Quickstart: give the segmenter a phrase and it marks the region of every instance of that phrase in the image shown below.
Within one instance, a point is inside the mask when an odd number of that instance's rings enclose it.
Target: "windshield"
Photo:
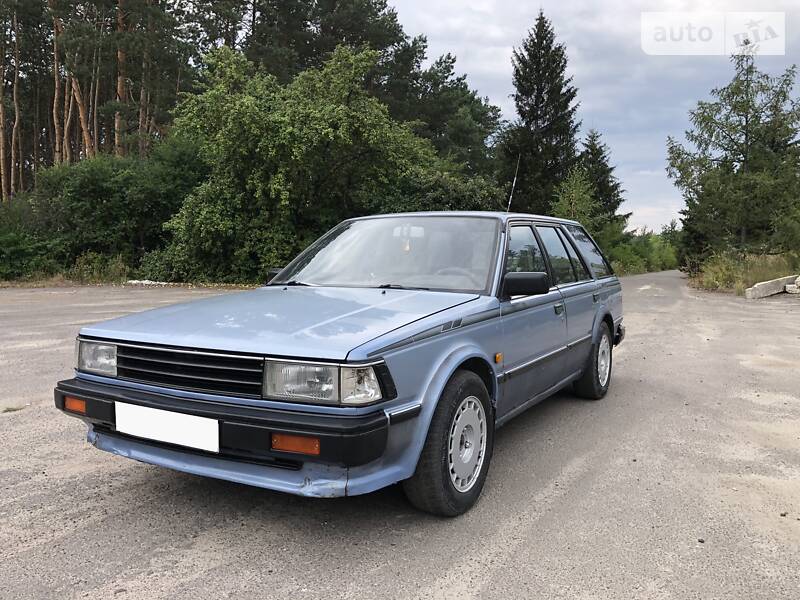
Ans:
[[[489,292],[498,241],[499,221],[491,218],[477,217],[452,217],[398,216],[352,221],[341,224],[314,243],[286,267],[272,283],[319,286],[420,288],[440,291]]]

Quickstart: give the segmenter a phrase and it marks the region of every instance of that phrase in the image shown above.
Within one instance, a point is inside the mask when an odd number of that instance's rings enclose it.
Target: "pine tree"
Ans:
[[[577,90],[566,73],[567,61],[565,45],[557,43],[552,25],[541,10],[535,24],[520,48],[514,50],[512,61],[513,69],[513,80],[516,90],[514,97],[518,118],[502,135],[499,146],[500,165],[499,178],[510,187],[519,157],[519,174],[513,207],[517,210],[542,213],[548,212],[558,183],[565,179],[576,161],[576,136],[580,123],[576,120]]]
[[[594,196],[598,202],[601,215],[608,219],[614,218],[624,199],[622,195],[623,191],[621,184],[614,174],[615,167],[611,165],[608,146],[602,141],[600,133],[592,128],[588,133],[583,145],[583,149],[580,156],[580,162],[592,187]]]

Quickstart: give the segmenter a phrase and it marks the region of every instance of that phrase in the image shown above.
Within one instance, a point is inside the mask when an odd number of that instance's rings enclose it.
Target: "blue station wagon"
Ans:
[[[479,497],[490,465],[496,428],[537,402],[569,386],[581,397],[597,401],[607,393],[611,378],[613,347],[624,339],[621,286],[610,265],[585,229],[577,222],[523,214],[434,212],[375,216],[344,221],[311,245],[262,288],[151,310],[83,328],[78,336],[76,376],[56,384],[56,407],[89,423],[88,441],[101,450],[155,465],[304,496],[329,497],[363,494],[399,482],[414,506],[437,515],[454,516],[467,511]]]

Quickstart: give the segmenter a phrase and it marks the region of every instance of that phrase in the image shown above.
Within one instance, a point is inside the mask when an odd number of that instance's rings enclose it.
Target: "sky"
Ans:
[[[666,172],[666,136],[681,138],[689,126],[688,113],[700,99],[707,99],[712,88],[725,85],[733,74],[728,56],[649,56],[641,48],[641,12],[646,11],[774,11],[785,12],[785,56],[758,56],[758,68],[777,75],[793,63],[800,63],[800,4],[797,0],[755,1],[684,1],[670,0],[643,2],[634,0],[541,0],[537,2],[506,0],[390,0],[408,36],[424,34],[429,42],[429,60],[449,51],[457,57],[457,71],[467,74],[470,86],[502,109],[503,117],[510,120],[516,116],[512,98],[511,55],[533,25],[540,7],[553,24],[557,39],[566,45],[569,64],[568,71],[578,89],[579,110],[583,133],[592,128],[599,130],[610,148],[612,161],[626,192],[622,211],[631,212],[630,227],[656,229],[678,217],[684,202]]]

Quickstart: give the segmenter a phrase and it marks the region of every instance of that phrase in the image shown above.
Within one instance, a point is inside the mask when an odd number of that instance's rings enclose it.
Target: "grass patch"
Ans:
[[[745,290],[759,282],[800,274],[800,256],[796,254],[765,255],[757,254],[738,255],[730,253],[715,254],[704,262],[698,274],[691,279],[691,284],[695,287],[708,290],[734,292],[738,295],[743,295]]]
[[[24,406],[8,407],[3,407],[0,411],[1,414],[16,412],[21,410],[25,408],[26,406],[22,405]]]

